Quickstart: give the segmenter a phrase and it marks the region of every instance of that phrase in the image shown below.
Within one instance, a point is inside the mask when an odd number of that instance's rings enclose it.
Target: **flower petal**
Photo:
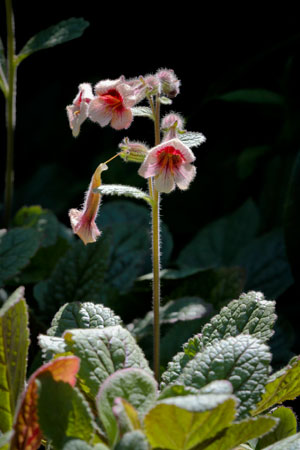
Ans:
[[[111,127],[117,130],[126,129],[130,126],[133,120],[133,116],[132,112],[130,108],[124,108],[120,111],[116,110],[112,112]]]
[[[174,178],[175,182],[179,189],[184,190],[188,189],[190,183],[194,178],[196,174],[196,168],[194,165],[190,164],[183,164],[174,174]]]
[[[108,125],[112,118],[112,108],[108,107],[106,103],[101,100],[101,98],[96,98],[90,102],[88,111],[88,115],[91,120],[98,123],[103,127],[107,125]]]
[[[173,175],[168,171],[163,171],[156,176],[154,181],[155,187],[158,192],[169,193],[175,189],[175,184]]]

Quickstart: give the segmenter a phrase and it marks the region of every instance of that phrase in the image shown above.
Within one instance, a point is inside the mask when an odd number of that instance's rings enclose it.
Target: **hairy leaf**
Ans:
[[[61,336],[65,330],[76,328],[103,328],[109,326],[120,325],[121,321],[120,317],[114,314],[114,312],[109,308],[99,304],[100,305],[88,302],[83,303],[77,302],[64,304],[55,315],[52,321],[51,326],[47,332],[48,336]]]
[[[134,106],[136,107],[132,107],[131,110],[134,116],[141,117],[147,117],[153,120],[153,116],[151,108],[150,108],[146,106]]]
[[[11,295],[0,310],[0,405],[0,431],[4,433],[12,429],[13,419],[19,396],[24,389],[27,364],[27,355],[29,343],[28,316],[27,306],[24,297],[24,288],[20,287]]]
[[[206,141],[206,140],[205,136],[201,133],[197,132],[186,132],[182,134],[181,134],[178,136],[181,141],[188,147],[196,147],[200,145]]]
[[[258,414],[277,404],[282,403],[287,400],[292,400],[300,395],[300,387],[299,383],[300,369],[300,357],[296,357],[283,369],[271,375],[265,387],[265,391],[260,402],[252,412],[253,415]]]
[[[120,440],[116,446],[116,450],[148,450],[149,446],[146,437],[141,431],[137,430],[134,431],[125,433],[121,440]]]
[[[152,202],[152,201],[148,194],[140,189],[130,186],[114,184],[109,185],[107,184],[105,185],[101,185],[98,189],[97,187],[94,191],[99,193],[103,195],[122,196],[135,198],[136,199],[141,199],[145,201],[149,204],[153,203]]]
[[[145,432],[153,448],[159,447],[166,448],[173,450],[187,450],[192,448],[202,442],[213,437],[232,422],[235,416],[235,411],[236,401],[233,396],[225,395],[206,394],[202,395],[191,395],[180,397],[168,398],[159,402],[154,408],[149,411],[144,420],[145,428]]]
[[[17,58],[17,62],[20,63],[23,59],[27,57],[31,54],[39,50],[46,49],[67,42],[76,38],[80,37],[84,31],[90,24],[82,18],[72,18],[63,21],[40,32],[36,35],[31,38],[25,45],[20,52]]]
[[[294,435],[279,441],[265,448],[264,450],[300,450],[300,433],[298,433]]]
[[[279,419],[279,423],[273,431],[260,439],[257,444],[255,450],[261,450],[268,446],[292,435],[296,434],[297,430],[297,420],[293,412],[290,408],[283,407],[279,407],[272,412],[271,416]]]
[[[136,368],[130,368],[117,371],[105,380],[100,389],[96,399],[96,403],[99,416],[107,434],[109,441],[112,446],[116,443],[118,436],[118,424],[113,411],[114,399],[119,398],[127,400],[138,412],[140,417],[143,417],[150,408],[154,405],[157,393],[157,384],[153,377],[143,370]]]
[[[187,364],[178,378],[177,383],[193,387],[199,389],[214,380],[226,380],[230,381],[233,387],[233,393],[240,399],[239,414],[240,418],[246,415],[261,398],[268,376],[271,357],[268,347],[257,339],[249,335],[241,335],[234,337],[229,337],[219,341],[215,341],[211,344],[207,345],[202,353],[199,353]]]

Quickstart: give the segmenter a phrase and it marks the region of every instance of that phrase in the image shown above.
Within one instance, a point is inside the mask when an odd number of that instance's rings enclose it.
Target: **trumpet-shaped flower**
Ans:
[[[78,136],[80,131],[80,127],[85,120],[88,116],[88,107],[90,102],[94,97],[90,83],[83,83],[79,85],[79,91],[77,95],[73,101],[72,105],[68,105],[66,108],[70,126],[73,136],[76,137]]]
[[[95,98],[91,102],[89,108],[89,117],[92,121],[97,122],[103,127],[110,124],[115,130],[126,129],[132,124],[133,116],[131,109],[139,100],[136,95],[136,91],[135,87],[132,83],[126,82],[123,76],[122,76],[116,80],[104,80],[99,82],[95,87]]]
[[[165,142],[151,149],[148,153],[138,172],[142,177],[147,178],[154,177],[155,188],[160,192],[168,193],[175,189],[176,184],[180,190],[184,190],[188,189],[190,183],[194,178],[196,174],[196,170],[195,166],[191,164],[195,159],[193,152],[177,138]]]
[[[91,243],[96,241],[97,237],[101,236],[101,233],[96,224],[95,221],[99,208],[100,204],[101,196],[99,193],[94,193],[93,190],[101,185],[101,175],[102,171],[109,169],[106,164],[100,164],[94,173],[87,192],[85,198],[84,204],[82,210],[72,209],[69,211],[69,215],[71,224],[74,234],[77,234],[84,243],[85,244]]]

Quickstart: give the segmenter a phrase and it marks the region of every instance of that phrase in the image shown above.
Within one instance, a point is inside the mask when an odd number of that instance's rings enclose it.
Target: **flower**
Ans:
[[[95,89],[96,97],[91,101],[88,113],[89,117],[92,121],[97,122],[103,127],[110,123],[115,130],[126,129],[132,124],[133,116],[131,109],[138,101],[135,91],[136,91],[135,87],[132,83],[126,82],[123,76],[121,77],[115,80],[103,80],[96,84]]]
[[[179,189],[185,190],[188,189],[190,183],[194,178],[196,174],[196,170],[195,166],[191,164],[195,159],[193,152],[177,138],[165,142],[151,149],[147,155],[138,172],[144,178],[154,177],[155,188],[160,192],[168,193],[175,189],[176,184]]]
[[[84,204],[82,210],[72,209],[69,211],[69,215],[71,224],[74,234],[77,234],[84,243],[87,244],[95,241],[101,234],[95,222],[96,217],[99,209],[101,197],[100,193],[94,193],[93,190],[101,185],[101,175],[102,171],[109,169],[106,164],[100,164],[97,168],[93,175],[92,179],[87,192],[85,198]]]
[[[94,97],[90,83],[83,83],[78,86],[79,91],[77,95],[73,101],[72,105],[68,105],[66,108],[70,126],[73,136],[76,137],[78,136],[80,131],[80,127],[85,120],[88,116],[88,107],[90,102]]]
[[[121,150],[120,157],[124,159],[123,160],[127,162],[128,161],[134,162],[141,163],[143,162],[148,152],[148,150],[147,146],[140,142],[132,141],[130,141],[126,136],[119,145],[119,147]]]
[[[167,141],[171,139],[176,138],[178,134],[182,133],[184,128],[184,121],[182,117],[178,114],[176,113],[168,113],[163,119],[161,125],[162,130],[164,134],[163,139],[163,141]]]
[[[165,95],[171,98],[175,97],[179,94],[180,82],[172,69],[160,69],[156,74],[161,86],[161,92]]]

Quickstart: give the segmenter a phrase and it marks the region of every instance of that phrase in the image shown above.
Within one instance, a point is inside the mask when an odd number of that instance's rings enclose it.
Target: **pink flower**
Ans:
[[[101,195],[92,191],[101,185],[101,172],[109,168],[104,164],[100,164],[97,168],[92,178],[90,185],[86,194],[84,204],[82,210],[72,209],[69,211],[69,215],[71,224],[74,234],[77,234],[84,243],[86,244],[97,241],[95,240],[101,235],[101,233],[96,224],[95,221],[100,205]]]
[[[98,123],[103,127],[110,123],[113,128],[118,130],[122,129],[126,129],[132,124],[133,116],[131,109],[137,102],[135,85],[126,81],[122,75],[118,80],[104,80],[99,82],[95,87],[96,98],[90,103],[88,115],[91,120]]]
[[[94,97],[90,83],[83,83],[79,85],[79,91],[77,95],[73,101],[72,105],[68,105],[66,108],[70,126],[73,136],[76,137],[78,136],[80,131],[80,127],[85,120],[88,116],[88,107],[90,102]]]
[[[161,85],[161,92],[165,95],[171,98],[175,97],[179,94],[180,82],[172,69],[161,69],[156,73],[156,77],[157,77]]]
[[[195,166],[191,164],[195,159],[193,152],[177,138],[165,142],[151,149],[147,155],[138,172],[142,176],[145,178],[154,177],[155,188],[160,192],[168,193],[175,189],[176,184],[179,189],[185,190],[188,189],[190,183],[194,178],[196,174],[196,170]]]

